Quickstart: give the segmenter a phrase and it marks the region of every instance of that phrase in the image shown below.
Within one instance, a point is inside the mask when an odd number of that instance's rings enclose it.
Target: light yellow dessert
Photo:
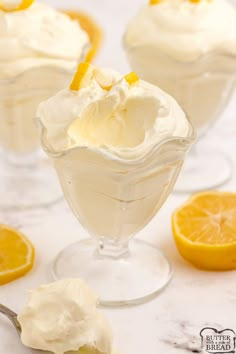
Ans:
[[[236,9],[228,0],[150,0],[140,9],[135,17],[130,20],[124,35],[124,46],[131,68],[137,72],[141,78],[157,85],[175,98],[191,119],[196,128],[208,127],[210,123],[217,119],[227,103],[235,86],[236,58]]]
[[[0,145],[14,153],[25,154],[31,153],[39,147],[38,129],[35,123],[35,114],[37,107],[40,102],[61,89],[69,83],[79,62],[85,59],[91,47],[89,36],[81,27],[78,21],[72,19],[67,15],[52,8],[45,4],[30,0],[19,1],[1,0],[0,5],[0,129]]]
[[[85,62],[81,63],[69,87],[40,104],[37,115],[41,128],[41,142],[45,151],[53,160],[65,197],[73,212],[92,237],[92,240],[85,240],[76,245],[69,246],[71,252],[66,249],[61,252],[55,264],[55,273],[58,278],[69,276],[72,272],[87,279],[98,291],[102,304],[106,306],[122,306],[139,303],[147,300],[149,294],[156,294],[169,281],[170,269],[168,262],[155,248],[134,242],[129,253],[128,241],[151,220],[163,204],[171,191],[181,169],[185,155],[194,140],[194,130],[188,118],[174,99],[157,87],[144,81],[134,72],[125,75],[110,69],[97,68]],[[123,268],[120,261],[123,257],[128,260]],[[142,265],[141,259],[146,260],[148,264]],[[130,280],[136,285],[130,289]]]
[[[48,351],[57,354],[62,354],[70,352],[84,354],[112,354],[113,350],[113,341],[111,327],[103,313],[97,310],[98,300],[96,294],[87,285],[82,279],[66,279],[45,285],[40,286],[39,288],[30,292],[28,301],[26,305],[18,316],[18,320],[22,328],[21,339],[24,345],[36,349]]]
[[[55,164],[66,198],[73,207],[75,213],[81,215],[89,231],[94,235],[115,239],[120,232],[120,228],[115,225],[122,201],[127,199],[125,188],[125,178],[120,180],[121,186],[112,179],[114,166],[124,163],[121,167],[117,167],[117,171],[130,171],[130,184],[135,177],[136,170],[132,168],[132,163],[141,160],[151,164],[151,159],[146,158],[154,150],[154,147],[169,139],[175,140],[187,138],[192,135],[192,129],[184,113],[174,99],[156,87],[139,79],[136,73],[124,75],[109,69],[99,69],[87,63],[81,63],[69,88],[60,92],[40,105],[37,115],[39,117],[42,129],[42,144],[49,156],[55,157]],[[151,218],[168,183],[173,166],[181,166],[175,151],[170,148],[170,152],[165,152],[165,160],[161,161],[160,171],[155,173],[149,172],[149,166],[143,171],[144,175],[135,186],[130,186],[129,198],[134,201],[129,205],[129,218],[133,221],[123,225],[122,232],[118,237],[125,238],[133,234]],[[158,169],[158,161],[155,168]],[[99,210],[96,203],[100,205]]]

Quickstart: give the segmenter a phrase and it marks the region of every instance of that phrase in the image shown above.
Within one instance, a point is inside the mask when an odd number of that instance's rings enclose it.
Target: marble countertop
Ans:
[[[206,272],[195,269],[185,262],[178,254],[173,239],[170,224],[170,217],[174,209],[187,199],[188,195],[180,195],[172,194],[158,214],[152,221],[137,237],[144,239],[154,244],[164,251],[172,262],[174,273],[173,279],[165,291],[160,294],[156,299],[146,304],[128,309],[110,310],[104,310],[112,323],[117,348],[124,354],[155,354],[159,353],[182,354],[201,352],[200,331],[203,327],[210,326],[218,329],[231,328],[236,330],[236,324],[234,316],[236,301],[236,272]],[[36,264],[34,270],[24,277],[14,282],[0,287],[0,302],[7,305],[16,311],[20,310],[26,299],[26,291],[50,280],[48,269],[52,260],[63,247],[79,239],[87,236],[86,232],[79,225],[66,203],[63,201],[52,207],[19,212],[0,210],[0,222],[17,228],[24,232],[33,242],[37,251]],[[97,60],[97,64],[105,66],[111,66],[123,72],[128,71],[128,67],[121,49],[120,40],[124,26],[128,19],[144,1],[140,0],[121,0],[112,2],[108,0],[64,1],[46,1],[57,6],[69,8],[77,6],[91,12],[105,29],[106,36],[104,46]],[[199,147],[204,153],[216,147],[228,154],[236,167],[236,96],[227,110]],[[0,354],[24,354],[37,353],[21,346],[19,340],[10,323],[5,318],[0,318]],[[236,191],[236,170],[234,175],[230,182],[220,189],[224,190]]]

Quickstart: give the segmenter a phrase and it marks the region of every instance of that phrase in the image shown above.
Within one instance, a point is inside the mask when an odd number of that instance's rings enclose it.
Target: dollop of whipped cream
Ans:
[[[185,62],[193,61],[205,54],[214,51],[218,52],[222,54],[226,53],[236,55],[236,9],[226,0],[202,0],[196,3],[189,0],[164,0],[156,5],[145,5],[131,21],[128,26],[124,39],[125,48],[129,51],[148,51],[149,55],[154,57],[161,51],[166,54],[175,59]]]
[[[86,54],[90,46],[89,38],[86,32],[82,29],[77,21],[72,20],[66,15],[44,4],[38,3],[34,3],[25,10],[8,12],[0,9],[0,78],[11,77],[15,76],[33,67],[46,66],[53,66],[68,70],[74,70],[78,62],[82,60]],[[8,0],[3,5],[10,7],[19,3]]]
[[[112,354],[112,335],[110,326],[103,314],[97,310],[97,298],[93,291],[80,279],[67,279],[41,286],[37,289],[30,292],[28,303],[18,316],[18,320],[22,328],[21,339],[24,345],[36,349],[48,351],[57,354],[63,354],[69,351],[73,351],[90,354]]]
[[[135,159],[146,154],[154,145],[168,138],[175,137],[187,137],[191,128],[184,113],[174,99],[155,86],[140,80],[131,86],[121,74],[108,69],[96,69],[92,67],[83,80],[83,85],[79,91],[64,90],[40,105],[37,115],[43,128],[43,143],[47,150],[59,153],[75,147],[84,146],[111,153],[125,159]]]

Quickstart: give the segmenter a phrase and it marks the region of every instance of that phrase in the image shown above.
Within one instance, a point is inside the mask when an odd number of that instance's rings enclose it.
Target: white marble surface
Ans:
[[[128,309],[105,311],[112,323],[117,347],[125,354],[155,354],[159,353],[178,354],[185,354],[200,351],[200,341],[199,332],[205,326],[213,326],[219,329],[228,328],[236,329],[235,313],[236,299],[236,272],[213,273],[200,271],[193,268],[182,259],[177,252],[173,241],[170,224],[170,217],[175,207],[186,199],[187,195],[176,195],[172,194],[164,206],[155,218],[138,236],[152,242],[163,250],[170,257],[174,270],[174,276],[168,288],[158,297],[153,301],[144,305]],[[49,272],[50,262],[61,248],[81,238],[86,237],[86,232],[81,228],[64,201],[54,207],[24,212],[8,212],[0,211],[0,222],[8,224],[21,230],[30,238],[36,247],[37,255],[36,264],[34,270],[24,278],[4,286],[0,287],[0,302],[12,307],[15,311],[19,311],[26,298],[26,290],[42,283],[50,281]],[[143,0],[120,0],[116,2],[108,0],[64,1],[46,1],[61,7],[78,7],[86,9],[93,13],[105,29],[106,39],[101,52],[97,60],[98,64],[113,67],[124,72],[129,70],[120,46],[120,39],[124,25]],[[209,148],[222,150],[228,152],[236,167],[236,102],[236,98],[200,147],[206,154]],[[22,347],[18,338],[11,325],[5,319],[0,317],[0,354],[27,354],[36,352]],[[236,191],[236,170],[233,179],[221,189]]]

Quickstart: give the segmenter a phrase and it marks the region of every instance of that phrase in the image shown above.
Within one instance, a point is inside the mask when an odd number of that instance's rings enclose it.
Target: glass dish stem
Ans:
[[[128,256],[130,252],[129,249],[129,241],[125,242],[119,242],[105,238],[101,238],[97,240],[96,241],[96,254],[102,257],[106,257],[116,259],[118,259],[125,256]]]
[[[166,257],[154,246],[141,240],[131,240],[129,243],[123,244],[107,242],[96,241],[92,239],[83,240],[73,244],[62,250],[56,258],[53,264],[52,271],[53,279],[56,280],[70,277],[78,277],[86,279],[88,283],[98,293],[100,306],[109,307],[122,307],[136,305],[140,304],[152,299],[168,285],[172,274],[170,265]]]

